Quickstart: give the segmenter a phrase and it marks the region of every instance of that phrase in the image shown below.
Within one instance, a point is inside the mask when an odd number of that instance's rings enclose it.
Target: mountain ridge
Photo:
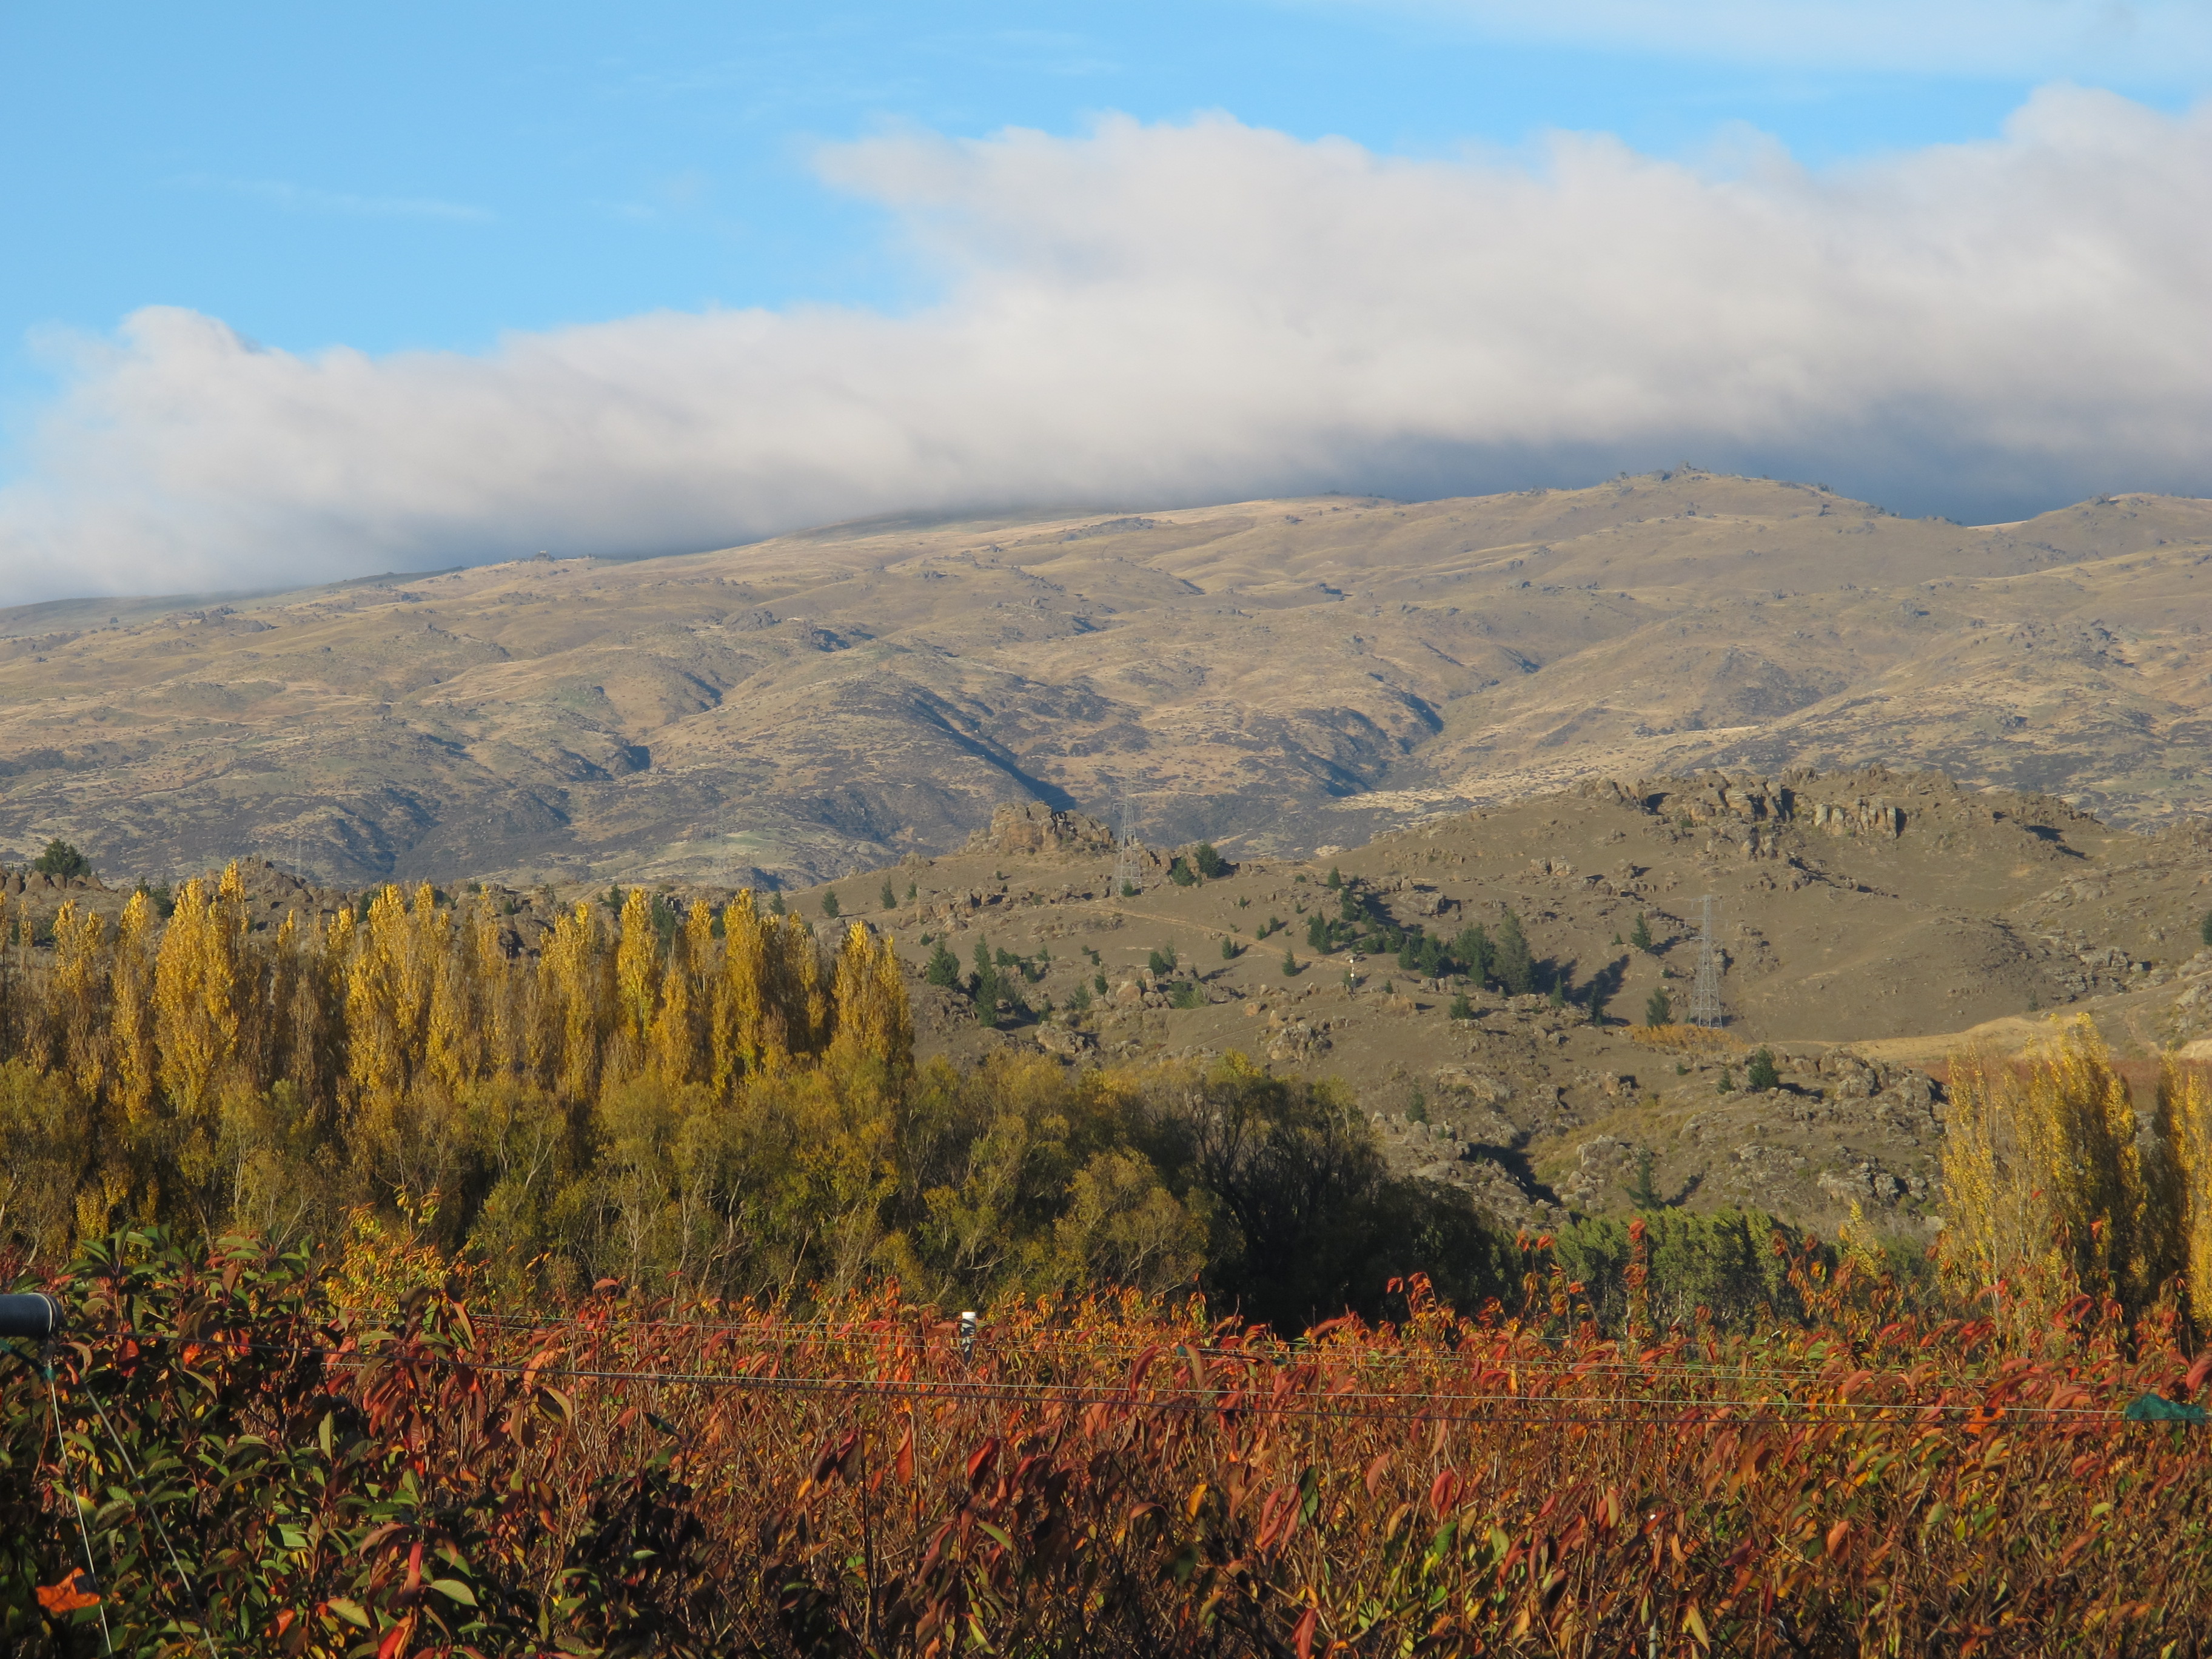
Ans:
[[[2196,617],[2212,574],[2212,502],[2110,495],[2007,526],[1904,519],[1813,487],[1679,469],[1581,489],[1412,503],[1371,496],[1312,496],[1183,508],[836,525],[716,552],[639,560],[532,560],[186,605],[106,599],[0,613],[0,854],[19,859],[56,834],[91,849],[107,871],[145,878],[255,852],[331,883],[458,874],[526,881],[640,878],[799,884],[904,854],[957,848],[1008,797],[1110,816],[1125,793],[1144,836],[1287,855],[1607,775],[1886,763],[1940,769],[1972,786],[2054,791],[2117,822],[2153,827],[2212,806],[2212,658]]]

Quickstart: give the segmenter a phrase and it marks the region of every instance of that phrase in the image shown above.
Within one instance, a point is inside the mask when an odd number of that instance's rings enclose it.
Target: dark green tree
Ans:
[[[1453,943],[1451,953],[1467,975],[1479,984],[1487,981],[1492,976],[1493,966],[1493,949],[1486,929],[1480,924],[1472,924],[1462,929]]]
[[[1449,1006],[1449,1018],[1454,1020],[1466,1020],[1474,1018],[1475,1011],[1470,1000],[1462,991],[1456,994]]]
[[[1508,910],[1500,924],[1493,951],[1492,975],[1510,994],[1524,995],[1534,990],[1536,978],[1534,961],[1516,915]]]
[[[1650,930],[1645,915],[1638,913],[1628,938],[1628,944],[1639,951],[1649,954],[1655,950],[1655,942]]]
[[[1178,854],[1171,861],[1169,872],[1170,880],[1177,886],[1187,887],[1194,884],[1198,878],[1187,860]]]
[[[1632,1205],[1640,1211],[1654,1211],[1664,1207],[1664,1200],[1654,1184],[1656,1154],[1650,1147],[1640,1147],[1636,1157],[1634,1176],[1625,1189]]]
[[[836,891],[832,889],[824,890],[821,902],[822,910],[825,917],[834,920],[840,915],[840,904]]]
[[[958,961],[941,940],[937,943],[925,968],[925,981],[931,985],[948,988],[957,985],[960,972]]]
[[[1195,849],[1194,859],[1198,873],[1209,881],[1228,873],[1230,865],[1210,842],[1201,842]]]
[[[86,877],[92,873],[91,862],[80,850],[64,840],[54,837],[33,863],[33,869],[39,873],[59,878]]]
[[[1328,888],[1334,890],[1341,889],[1344,884],[1343,879],[1340,868],[1333,865],[1323,884]]]
[[[1762,1046],[1750,1056],[1747,1063],[1746,1083],[1747,1087],[1757,1091],[1771,1091],[1780,1087],[1780,1078],[1772,1054],[1769,1048]]]
[[[1654,989],[1647,1001],[1644,1012],[1644,1022],[1647,1026],[1656,1027],[1672,1024],[1674,1016],[1670,1000],[1663,985]]]
[[[998,1024],[998,1005],[1001,993],[1000,975],[992,954],[986,942],[979,937],[974,954],[975,969],[972,992],[978,1022],[988,1028]]]
[[[1292,951],[1286,949],[1282,962],[1282,971],[1286,977],[1294,977],[1302,970]]]
[[[882,908],[886,910],[896,909],[898,902],[895,889],[890,878],[886,876],[882,885],[880,896]]]
[[[1147,967],[1156,977],[1164,977],[1173,973],[1178,964],[1177,953],[1171,945],[1152,950],[1148,953]]]
[[[1221,954],[1225,961],[1234,961],[1241,953],[1240,948],[1234,939],[1225,937],[1222,939]]]

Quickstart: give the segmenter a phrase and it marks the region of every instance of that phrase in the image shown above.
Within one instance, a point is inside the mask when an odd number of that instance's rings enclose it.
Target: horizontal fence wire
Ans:
[[[1669,1423],[1756,1421],[1763,1415],[1808,1422],[1957,1418],[2077,1424],[2121,1417],[2118,1407],[1917,1398],[1898,1401],[1796,1398],[1785,1394],[1717,1397],[1703,1395],[1469,1393],[1448,1388],[1413,1391],[1332,1389],[1262,1393],[1233,1387],[1143,1392],[1141,1382],[1115,1385],[886,1377],[788,1376],[772,1371],[732,1372],[556,1364],[423,1352],[375,1352],[356,1348],[234,1340],[216,1336],[122,1330],[101,1334],[112,1340],[194,1344],[212,1352],[245,1351],[309,1359],[353,1370],[380,1365],[435,1365],[542,1381],[592,1382],[886,1401],[1109,1407],[1182,1413],[1437,1423],[1663,1426]]]

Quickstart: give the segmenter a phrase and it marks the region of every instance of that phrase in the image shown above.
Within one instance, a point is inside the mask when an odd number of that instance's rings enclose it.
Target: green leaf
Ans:
[[[478,1605],[475,1595],[467,1585],[458,1580],[450,1578],[439,1578],[429,1581],[428,1588],[452,1601],[472,1608]]]
[[[346,1597],[332,1597],[325,1604],[329,1611],[362,1629],[372,1629],[372,1621],[367,1611],[357,1602]]]

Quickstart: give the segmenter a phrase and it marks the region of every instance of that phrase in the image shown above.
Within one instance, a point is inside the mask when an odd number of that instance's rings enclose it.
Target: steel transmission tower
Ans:
[[[1141,889],[1140,872],[1134,844],[1133,807],[1125,787],[1118,791],[1117,803],[1116,843],[1117,854],[1110,896],[1118,899],[1129,888]]]
[[[1714,936],[1714,897],[1709,894],[1703,898],[1702,924],[1688,1020],[1692,1025],[1717,1029],[1725,1022],[1721,997],[1721,963],[1719,948]]]

